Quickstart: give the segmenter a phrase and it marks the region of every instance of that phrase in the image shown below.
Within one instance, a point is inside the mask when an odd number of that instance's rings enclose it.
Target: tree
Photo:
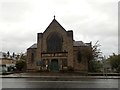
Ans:
[[[28,55],[22,54],[21,55],[20,59],[23,60],[25,60],[26,62],[27,56]]]
[[[113,55],[112,55],[107,59],[110,63],[111,66],[113,70],[117,70],[115,71],[120,72],[120,54],[118,55],[117,55],[113,53]]]
[[[94,57],[91,57],[95,60],[98,59],[102,52],[101,51],[99,48],[101,45],[100,45],[98,40],[95,44],[94,46],[93,44],[92,51],[92,56]]]
[[[90,63],[90,67],[89,68],[90,72],[101,72],[101,70],[103,66],[103,64],[99,61],[95,60],[91,60]]]
[[[99,48],[101,45],[100,45],[98,40],[95,44],[95,45],[92,46],[91,50],[91,54],[88,54],[89,61],[88,62],[88,68],[90,72],[97,72],[101,70],[98,70],[102,67],[102,63],[99,62],[98,59],[102,52],[101,51]]]
[[[16,62],[16,66],[17,70],[21,71],[25,68],[26,64],[26,62],[24,60],[20,60]]]

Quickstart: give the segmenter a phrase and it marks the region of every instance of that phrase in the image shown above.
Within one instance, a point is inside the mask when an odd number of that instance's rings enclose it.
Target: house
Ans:
[[[2,52],[0,52],[0,72],[2,72],[13,71],[11,70],[15,67],[16,61],[17,60],[13,60],[10,56],[9,58],[6,53]]]

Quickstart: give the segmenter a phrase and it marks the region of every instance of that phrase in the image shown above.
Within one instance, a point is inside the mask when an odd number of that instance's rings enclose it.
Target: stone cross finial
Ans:
[[[55,16],[54,14],[54,18],[55,20]]]

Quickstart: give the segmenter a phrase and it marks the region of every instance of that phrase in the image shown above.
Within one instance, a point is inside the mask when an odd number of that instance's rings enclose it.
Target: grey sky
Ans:
[[[37,33],[42,32],[45,30],[52,20],[54,15],[56,15],[56,18],[59,23],[67,30],[73,30],[74,32],[74,39],[78,41],[78,40],[86,42],[88,42],[92,41],[94,46],[94,44],[98,39],[102,46],[100,47],[104,55],[108,56],[110,54],[119,52],[118,51],[118,0],[0,0],[0,40],[2,51],[7,52],[7,51],[20,53],[18,52],[26,52],[26,49],[34,43],[36,43],[37,38]]]

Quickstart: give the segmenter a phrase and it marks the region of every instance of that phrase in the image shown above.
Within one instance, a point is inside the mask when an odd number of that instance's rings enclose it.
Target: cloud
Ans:
[[[98,39],[102,45],[101,48],[104,54],[108,55],[114,52],[117,53],[117,49],[118,45],[117,46],[118,40],[117,42],[118,34],[118,28],[117,30],[118,24],[118,14],[117,10],[118,6],[117,0],[103,0],[105,1],[99,0],[51,0],[53,1],[47,0],[1,0],[0,3],[0,34],[0,38],[2,41],[2,50],[5,51],[11,50],[9,51],[14,52],[25,52],[27,48],[36,42],[37,33],[42,32],[43,32],[52,20],[54,15],[56,15],[56,18],[61,25],[67,30],[73,30],[74,32],[74,39],[77,40],[81,40],[85,42],[89,42],[92,41],[94,46],[94,44]]]
[[[2,18],[0,18],[2,22],[11,22],[9,23],[14,22],[22,21],[23,17],[24,19],[25,13],[26,13],[28,8],[25,2],[24,3],[22,2],[2,2],[1,5],[1,9],[0,10],[1,12],[0,17]]]

